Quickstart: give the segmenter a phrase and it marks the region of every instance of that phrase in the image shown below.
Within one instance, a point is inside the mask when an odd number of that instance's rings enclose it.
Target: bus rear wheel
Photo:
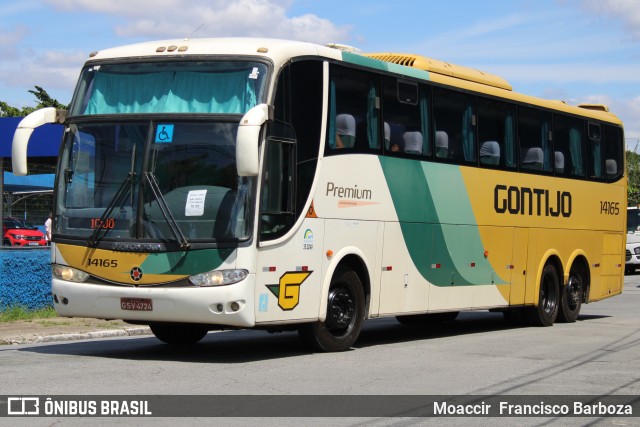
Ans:
[[[328,295],[326,321],[304,324],[299,327],[299,334],[303,341],[315,351],[334,352],[348,350],[356,341],[361,331],[365,315],[365,301],[363,287],[359,277],[353,270],[339,268],[333,276]]]
[[[182,323],[153,323],[149,325],[152,332],[157,338],[165,343],[172,345],[193,345],[200,341],[208,332],[208,328],[202,325]]]
[[[563,288],[561,295],[558,316],[558,321],[566,323],[572,323],[576,321],[580,311],[583,298],[583,294],[584,290],[583,285],[583,276],[581,270],[572,268],[570,274],[568,282]]]
[[[536,307],[530,307],[528,311],[528,318],[531,324],[538,326],[552,326],[556,319],[558,314],[560,297],[559,286],[559,281],[557,271],[553,264],[547,263],[543,270],[540,282],[538,304]]]

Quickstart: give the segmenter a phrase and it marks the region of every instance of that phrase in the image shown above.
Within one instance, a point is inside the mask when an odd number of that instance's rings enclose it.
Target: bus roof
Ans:
[[[87,64],[99,60],[124,58],[149,59],[173,57],[180,58],[191,56],[226,55],[243,55],[270,58],[278,69],[291,58],[298,56],[317,56],[351,63],[366,67],[430,81],[523,103],[622,125],[621,121],[603,105],[585,104],[578,106],[570,106],[563,101],[547,100],[514,92],[510,84],[501,77],[481,71],[414,54],[392,53],[369,53],[359,54],[356,48],[345,49],[343,45],[330,45],[324,46],[306,42],[261,38],[210,38],[192,39],[180,39],[146,42],[107,49],[91,53]]]
[[[203,38],[166,40],[146,42],[116,47],[90,53],[89,63],[94,60],[125,58],[146,58],[150,59],[168,57],[178,58],[192,56],[221,55],[237,55],[260,56],[272,59],[278,65],[295,56],[321,56],[341,60],[340,51],[329,47],[306,42],[261,38],[232,38]]]
[[[434,73],[440,74],[474,82],[504,89],[508,90],[512,90],[511,85],[504,79],[496,75],[486,73],[479,70],[452,64],[431,58],[413,54],[385,53],[366,53],[365,56],[397,64],[420,69]]]

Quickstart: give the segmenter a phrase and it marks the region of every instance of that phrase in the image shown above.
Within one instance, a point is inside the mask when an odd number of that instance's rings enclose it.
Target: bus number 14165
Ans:
[[[619,215],[620,211],[619,204],[619,202],[600,201],[600,213],[604,215]]]

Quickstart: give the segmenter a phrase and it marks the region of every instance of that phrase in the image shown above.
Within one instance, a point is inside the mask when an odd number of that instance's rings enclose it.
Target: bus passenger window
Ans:
[[[604,178],[602,150],[602,146],[601,129],[600,124],[594,123],[588,123],[587,158],[587,173],[589,178],[596,180],[603,180]]]
[[[439,131],[446,131],[448,146],[447,158],[458,163],[477,163],[477,157],[475,119],[475,98],[466,94],[439,88],[433,88],[433,110],[436,135],[436,145],[443,142],[442,135],[440,142],[437,140]],[[437,150],[443,148],[437,146]]]
[[[550,132],[551,114],[540,110],[528,108],[518,108],[518,137],[520,145],[521,168],[525,170],[552,173],[555,161],[552,157],[553,155]]]
[[[584,121],[558,114],[554,116],[554,126],[553,131],[554,139],[555,173],[560,176],[585,177],[584,138]]]
[[[429,117],[427,91],[414,82],[405,81],[390,77],[385,77],[382,86],[382,96],[385,143],[384,147],[385,153],[391,153],[400,155],[404,154],[413,157],[430,155],[431,151],[429,141],[428,121]]]
[[[624,145],[622,137],[621,129],[610,125],[605,125],[604,128],[605,160],[605,170],[608,181],[616,181],[622,176],[624,168]]]
[[[337,154],[343,151],[337,149],[351,149],[346,151],[370,152],[381,149],[382,144],[378,139],[380,122],[379,117],[379,101],[377,95],[377,85],[375,79],[369,74],[336,65],[330,69],[330,99],[328,115],[328,125],[325,151],[326,155]]]
[[[477,103],[478,107],[478,135],[480,143],[480,162],[481,166],[514,168],[517,167],[517,151],[514,127],[516,114],[514,105],[490,99],[479,98]]]

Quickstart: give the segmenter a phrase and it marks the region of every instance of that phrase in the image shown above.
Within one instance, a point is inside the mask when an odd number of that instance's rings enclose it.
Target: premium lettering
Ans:
[[[564,191],[553,191],[545,189],[499,185],[494,186],[494,208],[496,212],[502,214],[507,213],[513,215],[546,216],[557,217],[561,216],[567,218],[571,216],[572,210],[572,197],[570,192]]]
[[[367,189],[359,189],[356,184],[353,188],[347,187],[336,186],[333,182],[328,182],[326,189],[326,196],[363,200],[370,200],[372,197],[372,191]]]

